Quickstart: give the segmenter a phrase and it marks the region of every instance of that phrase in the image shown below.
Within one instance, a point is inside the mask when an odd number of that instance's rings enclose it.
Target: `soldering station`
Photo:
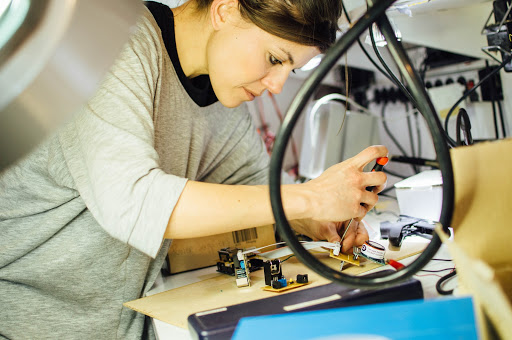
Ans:
[[[427,339],[511,339],[512,307],[510,257],[500,239],[510,237],[508,209],[500,204],[491,211],[476,202],[501,202],[512,189],[510,179],[501,178],[493,172],[502,167],[510,173],[512,98],[508,96],[512,82],[512,0],[339,0],[344,5],[339,34],[333,46],[292,75],[280,95],[267,94],[248,104],[270,156],[269,177],[270,201],[276,225],[234,232],[215,238],[173,243],[156,287],[139,300],[123,302],[125,306],[151,318],[158,339]],[[59,17],[54,1],[10,1],[1,1],[0,16],[0,56],[0,172],[23,157],[53,129],[67,120],[67,114],[91,95],[94,82],[114,60],[116,50],[127,40],[130,23],[136,19],[136,1],[80,1],[82,13],[65,13],[73,27],[44,26],[41,13]],[[384,171],[388,177],[388,185],[379,195],[379,203],[363,218],[346,221],[339,243],[311,239],[293,230],[283,208],[281,185],[292,182],[303,183],[315,178],[332,165],[346,160],[373,144],[385,144],[391,152],[368,165],[364,171]],[[110,6],[105,3],[117,3],[121,25],[109,30],[108,18],[100,16],[94,22],[108,37],[80,41],[95,53],[76,61],[72,67],[84,70],[65,78],[65,87],[75,88],[70,96],[59,92],[46,98],[64,105],[27,105],[31,98],[43,103],[52,74],[60,73],[49,49],[59,46],[73,50],[77,32],[85,28],[85,16]],[[41,58],[28,68],[23,68],[23,55],[14,61],[9,57],[20,52],[15,43],[2,36],[8,31],[7,16],[16,9],[25,8],[24,17],[41,25],[25,54],[40,48]],[[345,237],[364,225],[370,238],[363,244],[343,252]],[[502,158],[492,170],[485,169],[483,157]],[[28,29],[10,33],[21,39],[27,38],[30,25],[20,26]],[[41,116],[49,113],[53,114],[43,125]],[[486,188],[499,191],[490,197]],[[44,42],[44,34],[54,38]],[[275,110],[276,120],[268,117]]]

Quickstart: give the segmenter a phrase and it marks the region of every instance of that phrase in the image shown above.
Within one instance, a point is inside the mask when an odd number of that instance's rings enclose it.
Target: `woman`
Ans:
[[[273,223],[268,190],[267,183],[268,157],[244,104],[265,91],[279,93],[288,75],[333,43],[341,10],[339,0],[192,0],[173,10],[159,3],[147,3],[136,31],[96,93],[71,122],[22,161],[0,176],[0,321],[0,334],[9,338],[136,338],[153,336],[143,315],[122,307],[122,303],[142,296],[152,285],[165,257],[171,239],[204,236]],[[282,189],[284,209],[295,229],[314,238],[339,241],[345,220],[362,218],[377,202],[377,192],[383,188],[387,177],[382,173],[363,173],[363,167],[376,158],[387,155],[386,147],[376,146],[365,150],[355,157],[329,169],[321,177],[304,184],[285,185]],[[344,252],[368,239],[367,231],[354,222],[343,242]],[[375,192],[366,192],[366,186],[376,186]]]

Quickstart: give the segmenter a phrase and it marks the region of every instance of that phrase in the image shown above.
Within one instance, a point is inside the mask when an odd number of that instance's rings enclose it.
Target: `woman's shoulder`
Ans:
[[[160,28],[159,28],[158,24],[150,11],[144,6],[142,13],[138,20],[135,28],[130,40],[132,45],[139,45],[142,49],[142,51],[148,52],[156,49],[160,51],[163,45],[163,41]]]

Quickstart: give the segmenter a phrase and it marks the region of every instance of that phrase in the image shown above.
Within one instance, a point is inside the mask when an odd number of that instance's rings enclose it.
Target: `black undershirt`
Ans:
[[[172,10],[167,6],[163,4],[151,1],[145,1],[146,7],[150,10],[161,31],[165,46],[168,53],[173,64],[174,68],[181,83],[190,97],[198,106],[203,107],[213,104],[218,100],[214,92],[208,75],[201,75],[191,79],[187,78],[182,69],[177,52],[174,27],[174,19]]]

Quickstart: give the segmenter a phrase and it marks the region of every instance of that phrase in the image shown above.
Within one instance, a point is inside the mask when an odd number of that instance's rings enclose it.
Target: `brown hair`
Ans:
[[[338,28],[338,19],[342,13],[341,0],[238,0],[240,12],[243,18],[250,21],[262,29],[271,34],[293,42],[309,46],[317,46],[323,53],[335,41]],[[198,10],[206,10],[213,0],[196,0]]]

